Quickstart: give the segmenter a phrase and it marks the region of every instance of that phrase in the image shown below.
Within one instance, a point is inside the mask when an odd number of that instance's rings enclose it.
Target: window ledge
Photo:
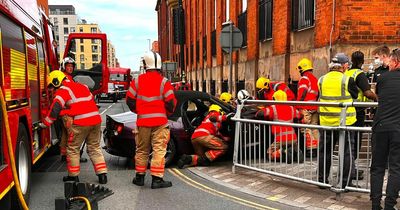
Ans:
[[[296,30],[293,30],[293,32],[299,32],[307,30],[315,27],[315,23],[314,25],[300,29]]]

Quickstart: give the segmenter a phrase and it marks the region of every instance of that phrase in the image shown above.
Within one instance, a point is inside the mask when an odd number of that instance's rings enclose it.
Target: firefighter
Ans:
[[[297,146],[297,136],[293,127],[287,126],[271,125],[271,132],[274,138],[273,142],[269,147],[267,152],[271,160],[281,160],[286,162],[291,164],[292,160],[297,161],[297,156],[301,157],[298,162],[303,162],[303,156]],[[293,123],[294,119],[301,119],[301,114],[297,109],[292,106],[280,104],[276,104],[278,105],[273,105],[263,108],[256,113],[256,118],[259,119],[270,120],[280,122]],[[287,101],[287,96],[285,92],[281,90],[277,90],[273,96],[273,100],[278,101]],[[296,155],[298,151],[300,154]]]
[[[61,111],[73,117],[73,123],[68,128],[69,136],[67,144],[67,163],[68,175],[63,178],[64,181],[74,181],[79,182],[78,176],[80,172],[80,148],[83,142],[86,138],[87,152],[92,162],[100,184],[107,184],[107,167],[100,147],[101,127],[101,117],[92,95],[87,87],[81,84],[69,81],[63,72],[56,70],[50,73],[48,79],[48,87],[51,89],[56,89],[55,95],[49,112],[44,120],[40,125],[42,128],[49,127],[60,114]]]
[[[135,135],[136,146],[135,165],[136,175],[133,180],[132,183],[138,186],[143,186],[147,167],[150,149],[152,149],[152,156],[150,170],[152,177],[151,189],[171,187],[173,183],[163,180],[165,164],[165,155],[168,142],[170,139],[170,133],[167,116],[173,113],[176,105],[176,101],[172,85],[166,78],[162,76],[161,70],[162,64],[160,55],[154,52],[150,52],[145,54],[142,61],[147,73],[140,75],[131,82],[127,95],[127,104],[131,111],[137,113],[137,122],[136,120],[137,129]]]
[[[62,120],[61,133],[61,140],[59,145],[60,149],[61,160],[64,161],[66,160],[66,152],[67,142],[68,136],[69,136],[67,127],[71,124],[73,120],[70,116],[66,115],[62,115],[61,120]],[[68,80],[73,81],[72,74],[75,68],[76,64],[74,60],[70,57],[67,57],[63,59],[63,60],[61,68],[62,72],[64,73]]]
[[[319,83],[319,101],[324,102],[351,102],[357,98],[358,92],[354,79],[345,75],[344,72],[348,69],[349,63],[348,57],[342,53],[337,53],[329,65],[330,71],[326,74],[319,78],[318,85]],[[324,135],[320,135],[319,150],[318,173],[318,181],[324,183],[328,183],[328,177],[330,173],[333,146],[335,146],[339,139],[339,130],[326,130]],[[319,115],[320,125],[325,126],[336,127],[340,125],[341,121],[341,107],[337,107],[319,106]],[[351,159],[350,152],[350,143],[353,133],[349,131],[350,132],[345,132],[345,143],[343,172],[342,176],[343,180],[341,188],[345,188],[347,184],[352,185],[351,180],[348,179],[349,172],[351,172],[351,167],[350,163]],[[354,107],[346,107],[346,116],[343,120],[346,126],[352,126],[356,121],[356,111]]]
[[[280,90],[284,91],[287,95],[288,100],[290,101],[295,100],[295,96],[292,90],[283,82],[272,82],[268,79],[264,77],[261,77],[257,80],[256,85],[256,99],[259,100],[272,100],[272,97],[275,91]]]
[[[317,78],[313,74],[313,66],[311,61],[306,58],[302,58],[297,65],[297,69],[301,75],[301,77],[298,83],[297,97],[297,101],[318,101],[318,82]],[[297,106],[297,107],[303,116],[303,122],[306,124],[318,125],[319,121],[319,118],[317,110],[318,106]],[[319,137],[319,133],[317,129],[312,129],[307,128],[304,131],[306,141],[305,145],[307,149],[316,149],[318,146]]]
[[[232,104],[232,96],[231,94],[227,92],[222,92],[219,98],[219,99],[224,102],[230,104]]]
[[[64,73],[67,78],[68,79],[72,81],[73,81],[73,79],[72,74],[76,66],[75,60],[73,58],[69,57],[65,57],[63,60],[62,65],[62,69],[61,69]]]
[[[179,168],[183,168],[185,165],[196,166],[206,166],[208,165],[219,157],[226,153],[228,146],[227,141],[229,141],[229,137],[222,136],[219,132],[222,122],[227,120],[227,118],[233,116],[233,112],[228,115],[225,115],[222,109],[219,105],[213,104],[209,108],[208,114],[203,121],[200,126],[198,126],[192,135],[191,141],[194,149],[195,153],[194,155],[182,155],[177,164]]]

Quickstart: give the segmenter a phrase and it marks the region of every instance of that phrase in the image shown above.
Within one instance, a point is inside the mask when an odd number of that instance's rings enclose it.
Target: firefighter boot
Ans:
[[[164,181],[163,178],[155,176],[152,176],[152,181],[151,188],[154,189],[163,188],[167,188],[172,186],[172,183],[169,181]]]
[[[106,173],[104,173],[96,175],[98,176],[99,183],[102,184],[106,184],[107,182],[107,177]]]
[[[211,162],[210,161],[207,157],[200,157],[199,156],[197,165],[202,166],[209,166]]]
[[[144,186],[144,182],[145,174],[140,174],[136,173],[136,177],[133,179],[132,183],[138,186]]]
[[[178,160],[177,164],[178,168],[182,169],[185,165],[188,165],[192,163],[192,157],[189,155],[183,154],[179,160]]]
[[[78,176],[64,176],[63,179],[64,182],[71,181],[75,182],[79,182],[79,180]]]

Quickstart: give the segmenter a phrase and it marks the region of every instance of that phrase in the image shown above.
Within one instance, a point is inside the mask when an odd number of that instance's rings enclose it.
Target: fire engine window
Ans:
[[[12,22],[7,18],[2,15],[0,17],[0,25],[2,32],[2,38],[3,50],[5,49],[3,48],[9,49],[13,49],[23,53],[25,53],[25,45],[23,39],[22,28]]]

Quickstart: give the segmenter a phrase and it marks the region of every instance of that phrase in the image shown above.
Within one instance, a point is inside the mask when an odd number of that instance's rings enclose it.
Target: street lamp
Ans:
[[[149,44],[149,51],[151,51],[151,39],[147,39]]]

